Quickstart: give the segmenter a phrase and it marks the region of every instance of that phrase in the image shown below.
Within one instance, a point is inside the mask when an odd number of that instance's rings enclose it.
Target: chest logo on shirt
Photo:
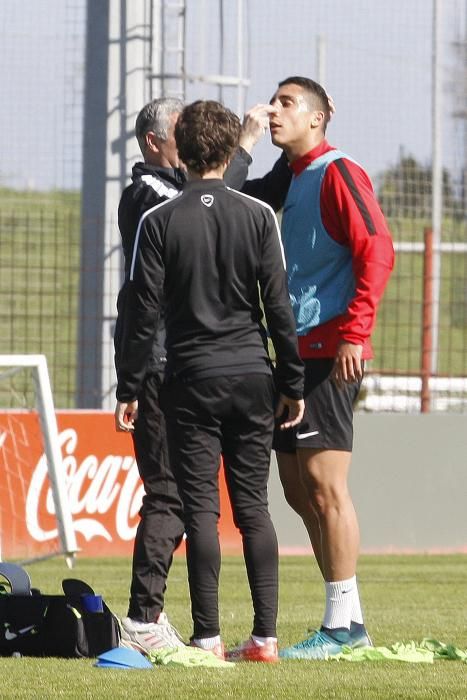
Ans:
[[[201,196],[201,203],[207,207],[211,207],[214,201],[214,196],[209,194],[205,194]]]

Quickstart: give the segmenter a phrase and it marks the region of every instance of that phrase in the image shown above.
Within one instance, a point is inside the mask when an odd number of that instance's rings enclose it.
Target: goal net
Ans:
[[[2,475],[0,481],[0,561],[13,559],[30,562],[58,555],[64,555],[69,566],[72,566],[77,547],[70,509],[68,503],[65,476],[63,470],[54,405],[45,355],[0,355],[0,470]]]

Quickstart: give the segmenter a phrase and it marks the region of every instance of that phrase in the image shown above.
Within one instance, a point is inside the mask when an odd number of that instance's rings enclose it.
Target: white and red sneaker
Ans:
[[[277,643],[277,641],[270,640],[262,644],[258,643],[252,638],[249,639],[238,646],[226,652],[225,655],[226,660],[235,662],[240,661],[275,663],[279,661]]]

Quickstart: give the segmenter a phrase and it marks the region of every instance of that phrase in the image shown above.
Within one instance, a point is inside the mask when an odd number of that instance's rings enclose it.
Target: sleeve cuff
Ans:
[[[241,146],[239,146],[238,149],[238,153],[247,164],[249,166],[252,162],[252,158],[250,154]]]

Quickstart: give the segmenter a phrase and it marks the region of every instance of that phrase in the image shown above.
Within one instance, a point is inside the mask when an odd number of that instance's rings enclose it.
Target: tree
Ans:
[[[401,154],[399,161],[396,165],[381,173],[378,179],[379,183],[378,191],[379,201],[387,217],[431,219],[432,203],[432,175],[430,166],[422,166],[413,156]],[[462,201],[456,196],[449,171],[443,169],[442,177],[443,183],[443,208],[446,214],[459,219],[462,215]]]

